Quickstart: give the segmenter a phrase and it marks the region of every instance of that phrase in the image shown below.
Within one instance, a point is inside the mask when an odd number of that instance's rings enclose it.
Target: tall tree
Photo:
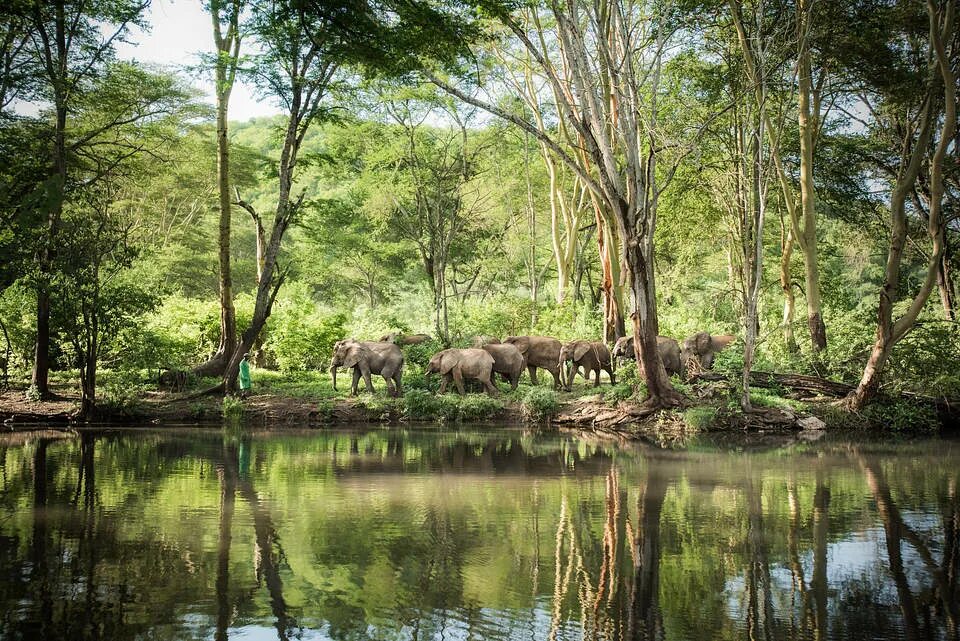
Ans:
[[[957,130],[957,64],[960,48],[955,27],[956,1],[926,0],[927,26],[925,37],[919,28],[907,39],[897,32],[891,33],[890,47],[898,47],[907,40],[917,48],[906,58],[922,62],[926,66],[921,72],[921,90],[918,96],[897,95],[903,90],[894,87],[895,94],[881,87],[874,87],[879,104],[870,105],[878,120],[874,124],[879,130],[896,132],[901,146],[889,203],[890,225],[890,241],[879,299],[876,337],[868,360],[856,389],[847,397],[847,405],[853,409],[860,409],[877,394],[883,369],[894,346],[913,328],[937,281],[944,249],[944,170],[949,147],[954,144]],[[929,202],[926,214],[926,232],[931,244],[924,277],[919,288],[899,317],[894,316],[901,287],[902,262],[908,235],[908,201],[922,171],[929,177]]]
[[[221,375],[236,348],[236,316],[233,299],[233,289],[230,259],[231,235],[231,210],[230,155],[228,133],[228,112],[230,96],[238,73],[242,35],[240,27],[240,18],[245,6],[245,0],[210,0],[207,7],[212,19],[215,51],[213,62],[216,102],[217,154],[217,180],[219,215],[218,245],[220,306],[221,310],[219,343],[216,353],[196,370],[200,375]]]
[[[38,79],[40,99],[50,103],[54,123],[50,153],[50,172],[45,186],[51,198],[46,213],[47,218],[37,259],[37,325],[32,385],[41,397],[49,397],[48,383],[50,340],[50,282],[52,264],[57,244],[64,204],[69,197],[71,188],[71,159],[77,157],[78,149],[90,141],[83,138],[72,140],[69,134],[76,103],[94,79],[101,75],[112,57],[114,44],[131,26],[142,25],[143,13],[148,4],[147,0],[86,1],[82,0],[32,0],[27,8],[32,22],[32,46],[40,70]],[[120,122],[104,122],[99,133],[121,126]]]
[[[282,106],[286,113],[276,171],[278,183],[273,222],[264,226],[266,241],[251,324],[244,332],[224,374],[224,389],[231,390],[235,385],[240,360],[256,341],[271,312],[273,303],[287,274],[278,261],[283,236],[303,208],[305,192],[294,195],[294,185],[303,141],[311,126],[330,113],[328,100],[338,74],[343,66],[398,75],[421,66],[424,60],[434,59],[448,63],[466,52],[466,44],[477,32],[465,19],[469,8],[455,3],[441,7],[419,0],[390,1],[380,5],[363,0],[279,0],[252,7],[251,30],[262,51],[251,59],[251,74],[265,96]]]
[[[434,82],[449,92],[519,126],[545,143],[578,177],[598,199],[615,224],[623,246],[622,260],[630,287],[634,338],[648,391],[650,409],[677,404],[682,399],[670,383],[657,349],[658,323],[654,263],[654,236],[659,198],[671,182],[684,151],[689,151],[699,132],[691,128],[669,133],[660,118],[664,54],[678,30],[665,18],[665,8],[644,1],[627,5],[610,1],[585,6],[570,0],[549,2],[547,9],[555,26],[550,47],[529,32],[520,18],[511,12],[499,11],[497,17],[526,49],[559,98],[559,111],[575,131],[582,153],[569,153],[556,137],[543,133],[534,125],[487,101],[480,100],[435,77]]]

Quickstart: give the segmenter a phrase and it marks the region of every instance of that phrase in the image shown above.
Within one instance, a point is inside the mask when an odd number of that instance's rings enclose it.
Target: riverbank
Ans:
[[[618,438],[641,438],[658,441],[681,440],[694,433],[734,431],[751,433],[802,432],[813,434],[824,429],[869,430],[897,433],[935,433],[948,426],[931,406],[913,401],[881,402],[856,415],[842,409],[833,397],[795,390],[754,389],[751,393],[754,411],[744,414],[737,405],[735,391],[727,380],[703,380],[682,386],[689,403],[683,408],[653,412],[629,398],[630,384],[604,385],[598,388],[579,383],[571,392],[555,392],[546,385],[524,385],[495,399],[482,394],[440,395],[421,387],[409,388],[401,398],[390,398],[382,392],[349,397],[343,389],[335,391],[321,374],[292,378],[261,372],[255,393],[244,399],[202,393],[204,381],[197,381],[189,390],[173,391],[141,386],[111,387],[94,422],[101,424],[199,424],[218,425],[227,420],[280,427],[323,427],[366,423],[401,424],[422,422],[477,423],[536,423],[588,431]],[[61,379],[53,385],[54,399],[47,401],[29,399],[25,384],[0,393],[0,420],[7,429],[27,429],[40,425],[78,425],[79,395],[73,382]]]

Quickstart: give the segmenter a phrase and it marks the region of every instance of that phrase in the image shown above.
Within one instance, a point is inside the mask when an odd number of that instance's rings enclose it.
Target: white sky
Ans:
[[[134,30],[126,36],[130,43],[120,43],[117,47],[117,55],[123,59],[132,59],[145,63],[160,64],[172,71],[178,71],[187,79],[184,67],[197,64],[199,52],[213,52],[213,39],[211,18],[204,10],[199,0],[153,0],[148,11],[149,31]],[[228,118],[233,121],[244,121],[253,117],[279,114],[280,110],[269,102],[259,100],[248,85],[237,83],[231,95]],[[207,102],[214,104],[211,78],[202,76],[189,77],[189,82],[202,91]]]

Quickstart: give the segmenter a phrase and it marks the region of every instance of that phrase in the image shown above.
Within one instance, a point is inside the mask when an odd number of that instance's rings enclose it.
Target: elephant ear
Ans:
[[[591,347],[589,343],[585,342],[579,342],[575,344],[573,352],[573,356],[574,360],[579,361],[584,357]]]
[[[524,357],[529,348],[529,341],[521,340],[522,341],[517,341],[513,343]]]
[[[366,350],[358,345],[352,347],[348,350],[345,358],[343,364],[346,368],[354,367],[358,365]]]
[[[712,338],[710,334],[706,332],[698,332],[693,338],[695,348],[695,352],[699,355],[707,354],[711,350]]]
[[[446,353],[441,356],[440,365],[440,375],[447,375],[452,370],[459,360],[453,353]]]
[[[714,352],[719,352],[729,346],[729,344],[735,340],[735,335],[719,335],[712,337],[711,346],[711,350]]]

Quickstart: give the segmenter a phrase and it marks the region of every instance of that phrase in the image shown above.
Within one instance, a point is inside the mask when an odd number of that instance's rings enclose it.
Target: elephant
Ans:
[[[668,375],[679,374],[683,372],[683,360],[681,356],[681,349],[679,343],[673,338],[658,335],[657,340],[658,352]],[[633,336],[626,336],[618,339],[612,351],[612,356],[620,360],[637,360],[633,344]]]
[[[516,346],[509,344],[501,344],[498,342],[482,345],[482,349],[491,355],[494,359],[494,363],[493,372],[501,374],[511,385],[511,391],[516,390],[518,385],[519,380],[524,368],[524,358]]]
[[[536,369],[540,368],[545,369],[553,375],[555,388],[559,389],[562,385],[560,377],[560,369],[558,365],[561,343],[557,338],[538,336],[511,336],[504,339],[503,343],[512,344],[517,347],[524,359],[525,364],[530,374],[532,384],[537,386]]]
[[[689,368],[689,363],[696,357],[702,369],[707,370],[711,369],[714,361],[715,355],[727,347],[736,339],[734,335],[711,335],[706,332],[698,332],[683,341],[681,356],[684,367]]]
[[[347,339],[337,342],[334,346],[330,370],[332,375],[334,391],[336,389],[336,373],[339,366],[353,368],[353,376],[350,395],[355,396],[358,392],[358,383],[362,375],[368,392],[373,393],[371,374],[378,374],[384,377],[389,394],[395,397],[402,393],[401,381],[404,358],[399,346],[391,343],[366,341],[360,342],[353,339]]]
[[[499,391],[493,384],[491,380],[494,366],[494,357],[484,350],[475,348],[463,349],[450,348],[434,354],[427,367],[427,374],[439,373],[443,377],[439,392],[442,394],[446,392],[446,384],[452,379],[460,395],[464,395],[463,377],[476,379],[482,383],[490,396],[495,397],[499,395]]]
[[[477,348],[481,348],[486,345],[495,344],[501,344],[501,342],[498,338],[490,336],[482,335],[478,335],[471,338],[471,347]]]
[[[403,334],[399,332],[391,332],[380,337],[379,342],[393,343],[399,345],[409,345],[418,344],[432,340],[431,336],[424,334]]]
[[[591,372],[595,372],[595,378],[594,387],[600,386],[600,369],[606,370],[609,375],[611,384],[615,384],[615,377],[611,355],[609,350],[603,342],[580,340],[574,340],[563,345],[558,357],[558,366],[567,391],[571,390],[572,383],[580,367],[584,368],[584,378],[589,381]],[[566,362],[570,363],[567,367],[565,376],[563,369]]]

